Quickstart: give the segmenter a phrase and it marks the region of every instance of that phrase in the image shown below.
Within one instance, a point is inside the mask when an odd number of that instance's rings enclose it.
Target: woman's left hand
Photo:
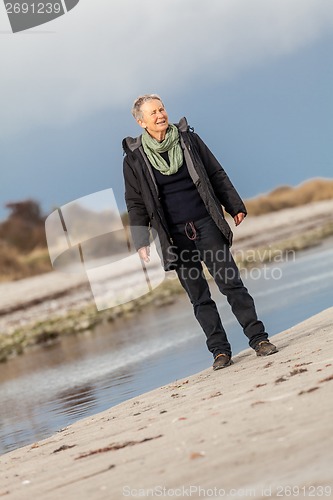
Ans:
[[[245,216],[245,214],[241,212],[239,213],[238,214],[234,216],[235,225],[237,226],[244,220]]]

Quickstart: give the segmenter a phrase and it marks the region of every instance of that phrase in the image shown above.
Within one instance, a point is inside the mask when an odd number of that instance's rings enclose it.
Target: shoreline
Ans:
[[[237,497],[230,490],[238,491],[238,497],[257,498],[287,496],[290,487],[298,488],[298,496],[332,496],[333,484],[330,461],[333,439],[333,426],[331,417],[333,406],[331,395],[333,379],[333,308],[330,308],[270,338],[279,348],[279,352],[266,358],[257,358],[250,347],[234,356],[234,365],[215,372],[210,367],[203,371],[126,401],[99,414],[80,420],[46,439],[0,456],[2,476],[0,495],[12,500],[26,498],[57,499],[64,494],[69,498],[96,499],[122,498],[140,490],[151,491],[159,485],[167,491],[192,487],[224,490],[226,499]],[[320,488],[330,488],[330,495],[320,495]],[[193,489],[192,498],[199,498],[198,490]]]
[[[171,304],[176,298],[177,294],[184,292],[174,274],[168,273],[163,283],[152,292],[122,305],[98,312],[94,304],[90,288],[85,274],[68,275],[53,270],[53,272],[15,282],[0,284],[0,292],[2,299],[0,306],[0,362],[9,361],[13,356],[60,341],[63,336],[79,334],[84,331],[91,330],[97,325],[104,322],[112,323],[116,319],[134,315],[150,304],[157,307],[166,301]],[[274,260],[277,255],[284,256],[289,251],[300,251],[320,243],[333,234],[333,199],[259,216],[246,218],[242,225],[234,231],[235,236],[232,252],[240,269],[261,266]]]

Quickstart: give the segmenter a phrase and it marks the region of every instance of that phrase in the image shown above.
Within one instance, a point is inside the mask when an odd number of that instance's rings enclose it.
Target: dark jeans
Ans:
[[[200,324],[207,338],[207,347],[214,357],[221,353],[225,353],[231,356],[231,348],[215,303],[212,299],[207,281],[204,275],[201,260],[205,263],[210,273],[214,279],[221,293],[225,295],[235,316],[242,327],[245,335],[249,338],[249,344],[253,349],[260,341],[268,339],[263,323],[258,320],[253,299],[245,287],[240,277],[239,271],[229,250],[228,244],[210,216],[190,224],[180,224],[172,227],[172,237],[178,253],[178,267],[177,272],[180,282],[187,293],[193,306],[195,316]]]

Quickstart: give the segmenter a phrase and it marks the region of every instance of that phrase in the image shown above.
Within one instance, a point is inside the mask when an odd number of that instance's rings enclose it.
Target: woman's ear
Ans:
[[[138,118],[137,122],[139,125],[141,127],[145,129],[147,128],[147,126],[145,122],[139,119]]]

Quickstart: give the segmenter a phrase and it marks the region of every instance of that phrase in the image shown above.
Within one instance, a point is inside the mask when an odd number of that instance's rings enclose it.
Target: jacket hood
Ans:
[[[135,138],[129,137],[124,138],[122,142],[123,149],[125,153],[132,152],[141,146],[141,135]],[[175,124],[180,132],[186,132],[188,129],[188,125],[186,117],[182,117],[177,124],[176,122]]]

